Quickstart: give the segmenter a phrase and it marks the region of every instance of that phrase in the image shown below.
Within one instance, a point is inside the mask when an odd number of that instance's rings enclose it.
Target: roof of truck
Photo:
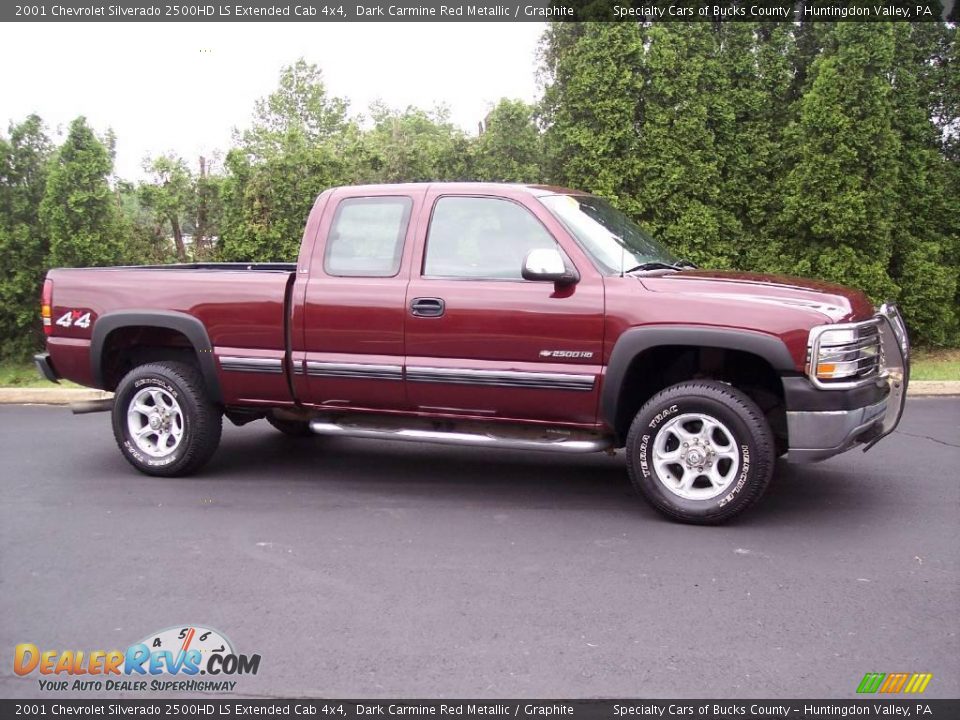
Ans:
[[[494,192],[508,188],[514,191],[527,192],[536,196],[541,196],[555,194],[564,194],[583,195],[589,193],[564,187],[540,184],[504,183],[482,182],[420,182],[416,183],[393,183],[339,186],[332,190],[369,191],[382,192],[389,189],[400,190],[427,190],[435,187],[447,188],[461,192]]]

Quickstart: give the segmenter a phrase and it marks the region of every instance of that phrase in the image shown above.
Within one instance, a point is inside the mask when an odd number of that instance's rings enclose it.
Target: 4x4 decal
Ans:
[[[66,312],[55,321],[56,325],[66,328],[75,327],[83,329],[89,328],[92,323],[92,313],[88,311],[74,309]]]

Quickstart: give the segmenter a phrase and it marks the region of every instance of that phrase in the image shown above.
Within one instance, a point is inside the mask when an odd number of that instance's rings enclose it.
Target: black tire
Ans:
[[[770,483],[775,460],[774,438],[762,411],[746,394],[726,384],[714,381],[690,381],[668,387],[654,396],[640,409],[631,425],[626,442],[627,467],[632,484],[657,510],[672,519],[691,524],[717,524],[727,521],[744,511],[761,497]],[[684,450],[677,429],[688,432],[706,428],[695,419],[684,422],[681,417],[699,415],[721,422],[724,427],[705,439],[690,440],[690,450]],[[662,472],[654,466],[654,454],[658,441],[666,453],[680,452],[677,463],[667,464]],[[686,490],[671,491],[665,483],[681,484],[677,471],[684,474],[687,460],[694,462],[690,474],[694,484]],[[725,484],[722,477],[715,485],[706,475],[699,476],[695,465],[699,459],[701,468],[709,461],[708,473],[716,462],[716,473],[732,475]],[[725,450],[733,453],[738,463],[732,458],[716,460],[708,451],[721,454]],[[677,492],[705,495],[704,498],[681,497]],[[716,496],[705,497],[716,491]]]
[[[285,435],[298,438],[315,437],[317,436],[310,430],[308,421],[303,421],[280,419],[268,415],[267,418],[268,423]]]
[[[148,475],[166,477],[187,476],[197,471],[209,461],[219,445],[222,429],[222,414],[220,408],[209,400],[204,391],[204,383],[198,370],[187,362],[164,361],[139,366],[130,371],[120,382],[116,390],[112,421],[115,438],[122,454],[133,467]],[[152,455],[139,447],[131,432],[128,413],[135,398],[142,390],[157,390],[172,398],[180,408],[181,439],[169,452]],[[143,421],[145,430],[151,415],[143,415],[131,422]],[[158,447],[162,436],[157,434],[153,444]],[[160,428],[170,428],[161,423]]]

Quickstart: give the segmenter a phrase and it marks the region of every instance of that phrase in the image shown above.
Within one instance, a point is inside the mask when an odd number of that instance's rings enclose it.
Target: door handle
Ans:
[[[427,317],[425,318],[439,317],[444,314],[445,304],[443,300],[439,298],[414,298],[411,303],[410,307],[412,315],[419,317]]]

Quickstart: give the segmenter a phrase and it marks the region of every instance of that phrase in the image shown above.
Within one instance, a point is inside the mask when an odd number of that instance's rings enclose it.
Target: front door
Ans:
[[[548,225],[556,223],[534,199],[448,195],[429,192],[424,205],[430,208],[430,223],[421,242],[421,262],[413,267],[406,297],[406,381],[408,399],[413,410],[472,417],[527,420],[584,425],[595,423],[602,357],[603,323],[603,284],[599,275],[583,272],[580,283],[559,288],[553,282],[525,281],[520,274],[527,252],[540,248],[560,248]]]

